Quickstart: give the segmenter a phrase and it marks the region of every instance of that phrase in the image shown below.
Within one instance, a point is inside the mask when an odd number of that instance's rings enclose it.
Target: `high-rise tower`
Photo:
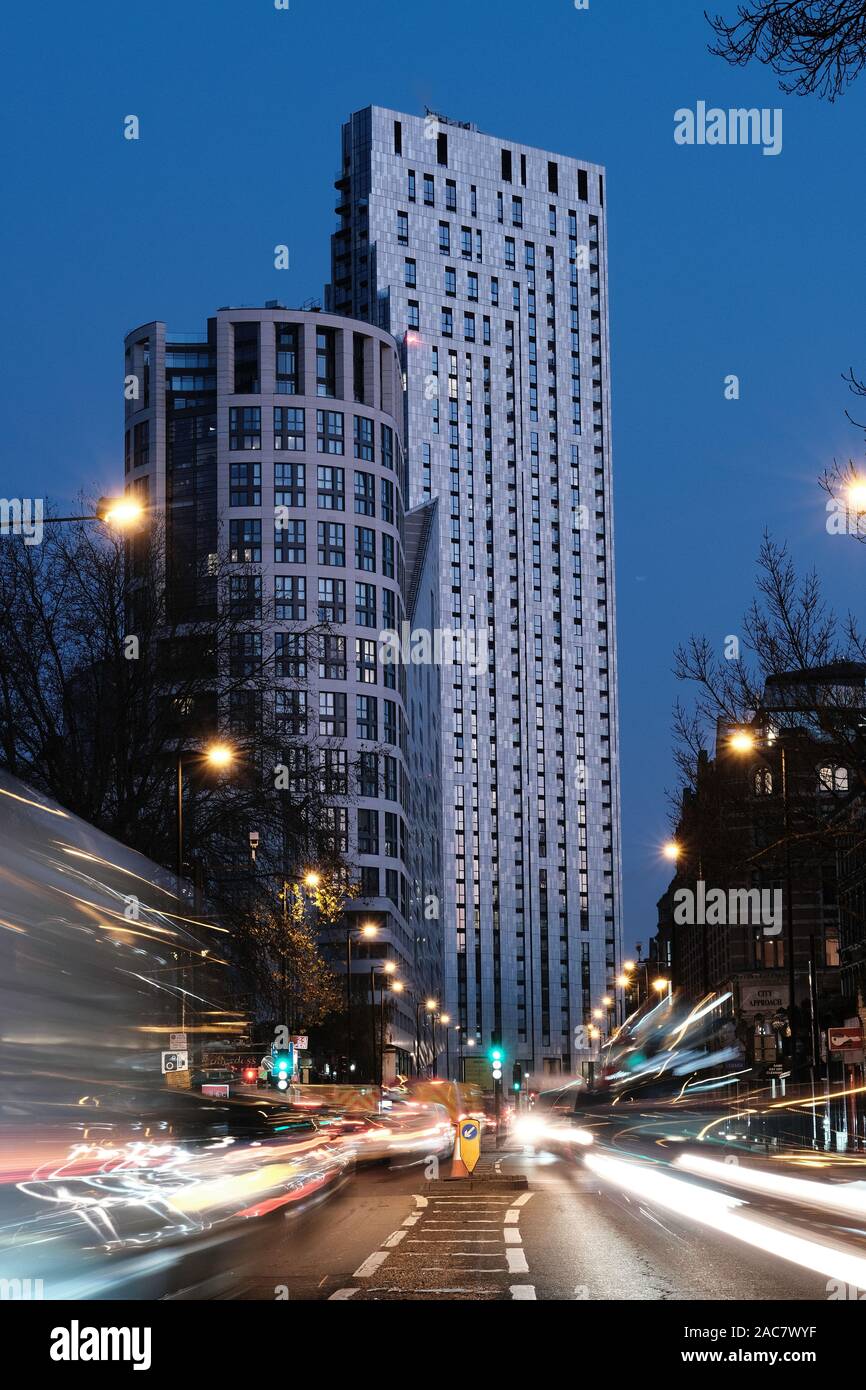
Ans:
[[[344,124],[328,308],[391,330],[401,348],[406,382],[406,436],[412,501],[438,498],[441,543],[440,622],[469,633],[487,660],[442,669],[445,917],[447,1001],[468,1037],[485,1043],[500,1030],[509,1060],[520,1058],[532,1074],[574,1070],[587,1058],[585,1029],[606,993],[615,998],[621,948],[620,820],[604,172],[599,166],[482,134],[470,124],[369,106]]]

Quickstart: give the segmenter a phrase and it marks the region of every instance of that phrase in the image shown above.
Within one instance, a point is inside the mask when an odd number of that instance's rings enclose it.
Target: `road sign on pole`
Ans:
[[[839,1052],[863,1048],[863,1029],[858,1026],[849,1026],[845,1027],[828,1028],[828,1046],[831,1051]]]
[[[189,1067],[188,1051],[165,1051],[161,1053],[162,1067],[162,1072],[166,1073],[180,1071],[188,1071]]]

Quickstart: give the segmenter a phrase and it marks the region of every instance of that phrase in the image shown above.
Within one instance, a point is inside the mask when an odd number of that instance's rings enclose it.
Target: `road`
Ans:
[[[486,1167],[496,1164],[502,1174],[525,1174],[527,1190],[462,1189],[455,1184],[430,1183],[421,1163],[397,1170],[380,1167],[361,1170],[335,1195],[313,1210],[257,1226],[244,1241],[232,1243],[230,1267],[188,1287],[184,1297],[272,1300],[663,1300],[827,1300],[827,1275],[812,1273],[599,1181],[579,1162],[507,1148],[499,1158],[487,1156]]]

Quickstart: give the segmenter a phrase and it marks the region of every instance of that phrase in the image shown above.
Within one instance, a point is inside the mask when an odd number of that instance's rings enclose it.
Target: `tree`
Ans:
[[[864,720],[864,690],[843,682],[861,665],[866,678],[866,640],[853,614],[841,619],[825,604],[818,575],[813,571],[799,576],[786,548],[765,534],[758,559],[758,592],[743,619],[742,656],[734,661],[726,659],[706,636],[695,636],[675,650],[676,678],[694,687],[695,697],[690,710],[676,702],[674,718],[677,763],[685,786],[692,785],[697,758],[707,750],[719,720],[728,725],[750,724],[765,703],[766,681],[773,676],[801,673],[800,687],[809,698],[771,712],[778,731],[797,729],[811,738],[830,743],[861,784],[866,787],[866,724]]]
[[[184,757],[184,868],[218,903],[232,934],[234,955],[259,988],[268,985],[271,953],[257,950],[263,939],[291,963],[298,999],[307,991],[307,1008],[317,1019],[335,1005],[333,991],[310,930],[282,925],[276,891],[304,863],[345,877],[343,832],[332,814],[348,797],[349,768],[328,763],[335,741],[315,738],[305,722],[307,664],[315,660],[324,629],[279,623],[286,637],[279,653],[270,646],[274,616],[257,568],[211,556],[202,564],[169,564],[164,519],[151,512],[147,530],[127,541],[85,524],[47,525],[40,545],[9,536],[0,546],[0,764],[113,837],[174,870],[177,856],[176,806],[178,757]],[[209,770],[199,751],[216,738],[230,742],[235,757],[226,773]],[[249,833],[259,835],[254,857]]]
[[[866,0],[750,0],[737,6],[737,18],[731,21],[704,13],[717,38],[709,51],[733,65],[743,66],[754,59],[771,68],[780,78],[780,89],[791,94],[815,94],[832,102],[856,79],[866,62]]]

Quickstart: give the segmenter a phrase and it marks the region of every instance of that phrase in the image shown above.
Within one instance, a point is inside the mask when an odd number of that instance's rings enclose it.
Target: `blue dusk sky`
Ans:
[[[692,632],[704,632],[721,647],[749,601],[762,529],[789,541],[797,563],[817,566],[840,610],[863,604],[865,551],[849,539],[828,536],[817,476],[833,457],[860,456],[862,438],[843,416],[850,399],[840,375],[851,366],[866,375],[863,138],[866,127],[866,77],[834,105],[782,94],[773,75],[758,65],[735,70],[708,54],[701,0],[595,0],[578,12],[571,0],[440,0],[436,6],[395,0],[293,0],[285,12],[268,0],[150,0],[138,6],[91,0],[85,6],[51,1],[7,9],[0,104],[5,134],[5,215],[0,226],[5,277],[2,381],[6,396],[0,494],[72,498],[80,486],[111,492],[122,483],[122,340],[129,328],[162,317],[175,330],[199,329],[218,306],[318,298],[327,277],[341,121],[370,102],[421,114],[426,105],[494,134],[607,165],[626,945],[648,941],[667,874],[657,851],[667,832],[673,647]],[[755,147],[681,147],[674,142],[674,111],[703,101],[710,107],[782,107],[784,147],[774,158]],[[274,270],[273,246],[290,246],[291,270]],[[140,141],[123,139],[123,117],[140,117]],[[740,376],[740,400],[724,400],[724,377]],[[714,0],[710,8],[733,12],[736,0]]]

